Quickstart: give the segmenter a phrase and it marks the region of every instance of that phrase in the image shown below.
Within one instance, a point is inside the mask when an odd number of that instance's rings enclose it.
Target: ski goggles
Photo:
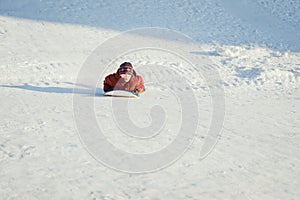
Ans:
[[[119,68],[118,71],[120,74],[130,73],[131,75],[133,73],[133,69],[131,68]]]

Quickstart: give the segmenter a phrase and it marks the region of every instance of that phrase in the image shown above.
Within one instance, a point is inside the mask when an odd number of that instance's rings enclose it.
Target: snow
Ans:
[[[300,24],[299,1],[251,0],[155,1],[108,1],[24,0],[20,1],[4,0],[0,2],[0,99],[1,105],[0,118],[0,199],[187,199],[299,199],[300,151],[299,135],[300,65],[299,40]],[[131,61],[137,72],[143,76],[147,90],[137,99],[102,97],[102,82],[106,74],[114,72],[123,61]]]

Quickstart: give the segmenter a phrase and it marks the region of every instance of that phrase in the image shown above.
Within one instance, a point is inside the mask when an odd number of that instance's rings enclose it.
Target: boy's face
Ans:
[[[122,79],[126,82],[128,82],[130,80],[132,75],[127,73],[126,74],[122,74],[120,75]]]

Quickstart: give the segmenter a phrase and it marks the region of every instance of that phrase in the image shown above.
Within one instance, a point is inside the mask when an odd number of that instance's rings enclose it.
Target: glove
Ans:
[[[137,96],[140,96],[138,90],[136,89],[132,90],[134,91],[130,91]]]
[[[135,90],[131,91],[132,93],[137,94],[139,93],[137,89],[133,89]]]

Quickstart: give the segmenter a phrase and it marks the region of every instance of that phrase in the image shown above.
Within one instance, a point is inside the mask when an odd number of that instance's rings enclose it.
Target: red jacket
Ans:
[[[115,90],[121,90],[134,91],[137,93],[139,93],[143,91],[144,89],[144,83],[142,77],[138,75],[137,76],[134,70],[134,73],[131,78],[128,82],[123,81],[119,73],[114,73],[107,76],[104,81],[104,89],[103,87],[104,92]]]

